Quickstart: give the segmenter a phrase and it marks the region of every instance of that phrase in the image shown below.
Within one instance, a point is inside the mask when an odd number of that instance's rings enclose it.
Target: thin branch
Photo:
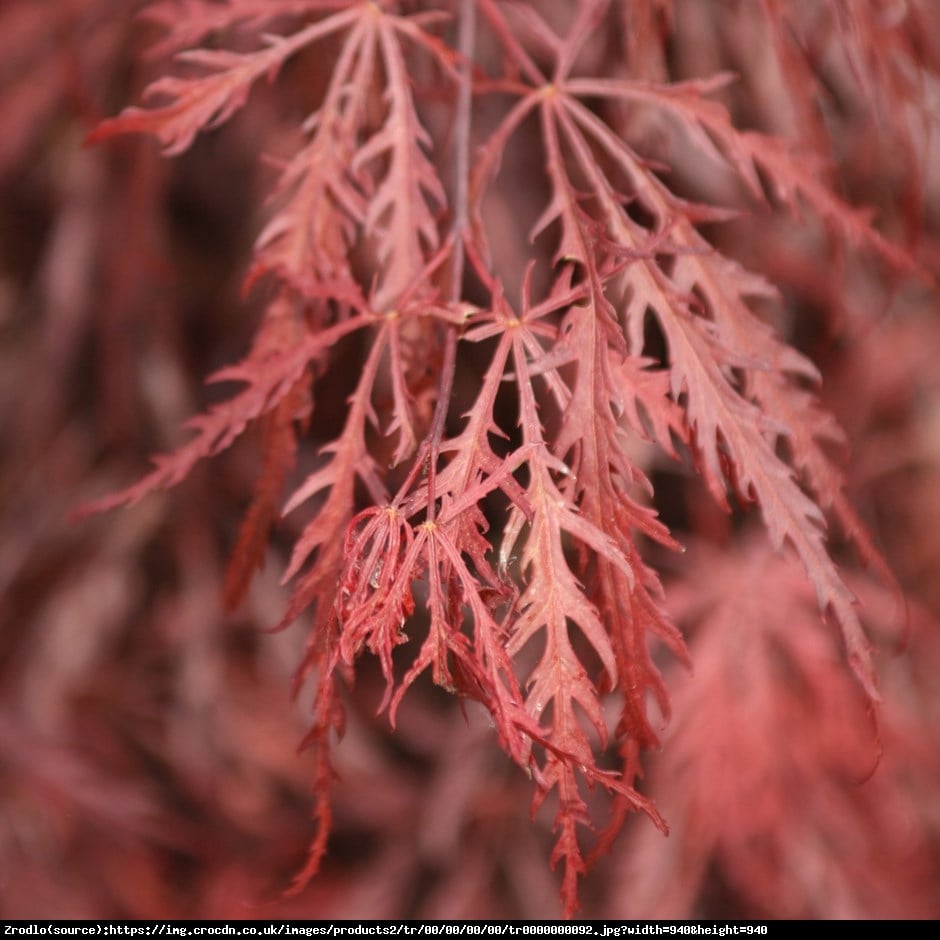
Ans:
[[[451,269],[450,301],[457,304],[461,296],[464,262],[464,234],[468,224],[469,215],[468,204],[471,124],[472,118],[472,60],[475,42],[475,0],[460,0],[460,13],[458,25],[458,50],[460,57],[460,78],[457,97],[455,135],[455,188],[452,230],[453,258]],[[437,401],[428,438],[428,487],[427,520],[433,521],[435,514],[435,482],[437,462],[452,392],[456,365],[457,327],[451,323],[446,326],[444,350]]]

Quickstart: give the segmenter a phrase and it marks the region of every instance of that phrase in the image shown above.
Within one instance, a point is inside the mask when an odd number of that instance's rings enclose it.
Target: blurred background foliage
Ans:
[[[134,17],[140,0],[7,0],[0,8],[0,775],[0,915],[8,918],[541,917],[558,913],[557,884],[547,865],[550,813],[528,819],[528,783],[502,758],[481,715],[421,682],[404,701],[396,734],[375,713],[382,677],[366,667],[349,697],[347,736],[336,752],[335,829],[323,873],[296,898],[284,895],[310,840],[309,761],[296,751],[306,729],[307,702],[289,693],[304,641],[302,623],[272,636],[287,596],[278,582],[292,534],[287,523],[276,533],[266,566],[238,611],[225,614],[219,597],[226,563],[257,467],[251,436],[175,490],[111,515],[70,523],[75,507],[136,477],[150,455],[181,440],[181,422],[214,399],[203,377],[246,351],[260,310],[257,295],[239,296],[274,174],[256,153],[277,153],[288,127],[313,109],[326,62],[292,66],[277,87],[260,89],[240,117],[169,162],[150,140],[128,139],[89,149],[82,142],[98,121],[132,101],[165,63],[144,54],[160,31]],[[824,374],[823,397],[848,432],[853,496],[904,588],[907,618],[891,592],[860,570],[852,577],[878,648],[885,703],[876,720],[866,707],[798,569],[769,552],[747,522],[715,513],[699,485],[678,466],[649,460],[662,512],[689,551],[666,561],[671,608],[690,641],[694,673],[663,660],[675,704],[661,753],[650,757],[646,786],[674,828],[668,840],[639,818],[582,886],[585,915],[613,917],[939,917],[940,895],[940,318],[933,275],[904,282],[807,221],[760,213],[708,232],[716,245],[781,286],[792,321],[780,325]],[[604,37],[611,59],[638,78],[686,78],[728,68],[740,74],[727,99],[739,122],[801,141],[830,160],[842,195],[875,208],[880,228],[935,274],[940,260],[940,160],[936,149],[940,14],[933,2],[622,2],[623,35]],[[693,190],[723,185],[672,152],[673,172]],[[309,453],[333,432],[313,425]],[[503,173],[532,172],[521,162]]]

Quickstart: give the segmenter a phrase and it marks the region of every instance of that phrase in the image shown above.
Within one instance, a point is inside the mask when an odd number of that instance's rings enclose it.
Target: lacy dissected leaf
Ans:
[[[569,395],[558,398],[563,422],[554,446],[558,456],[572,455],[573,489],[583,513],[614,540],[643,576],[631,583],[601,557],[594,578],[598,609],[606,612],[607,628],[616,646],[619,666],[631,676],[618,728],[619,741],[631,756],[637,743],[647,748],[657,741],[646,715],[646,694],[653,690],[661,709],[668,714],[668,696],[647,649],[647,633],[660,636],[681,659],[686,657],[680,636],[657,605],[663,593],[655,574],[642,564],[634,540],[640,534],[673,548],[678,547],[652,511],[637,504],[628,494],[633,484],[649,485],[627,452],[628,439],[620,423],[625,410],[632,418],[632,431],[644,437],[647,428],[637,412],[637,385],[623,381],[629,377],[642,375],[639,358],[629,353],[614,309],[605,296],[604,286],[614,270],[653,260],[656,249],[669,250],[669,241],[655,237],[641,250],[626,252],[624,247],[611,242],[578,205],[578,194],[567,174],[551,98],[542,110],[552,192],[552,204],[561,224],[561,244],[569,247],[555,255],[578,263],[586,273],[590,303],[572,305],[563,322],[564,346],[572,351],[576,369]],[[647,419],[665,448],[672,453],[672,434],[684,441],[688,432],[662,384],[660,397],[642,397]],[[622,262],[614,269],[600,264],[598,260],[609,254]]]
[[[256,245],[256,262],[248,281],[271,271],[305,294],[316,294],[320,284],[335,280],[352,281],[348,256],[365,211],[364,200],[349,171],[357,140],[365,120],[365,111],[373,77],[374,37],[367,20],[355,24],[344,43],[322,104],[308,124],[311,140],[290,161],[283,170],[278,188],[285,195],[283,203],[258,238]]]
[[[147,52],[151,58],[155,58],[195,46],[214,34],[240,28],[248,32],[257,33],[276,19],[285,16],[295,16],[345,8],[350,5],[348,0],[227,0],[223,4],[210,0],[160,0],[147,6],[142,16],[167,30],[165,36]]]
[[[877,697],[869,649],[850,593],[825,547],[823,514],[797,483],[792,467],[779,457],[769,442],[783,428],[772,410],[765,411],[736,387],[735,372],[770,368],[812,377],[816,373],[806,361],[770,339],[744,302],[744,297],[770,293],[767,286],[704,248],[678,202],[602,121],[571,98],[555,111],[582,170],[592,180],[611,238],[633,252],[641,248],[647,232],[630,218],[605,177],[591,161],[588,138],[617,160],[631,182],[643,181],[635,195],[654,216],[658,229],[673,228],[671,238],[676,244],[676,271],[669,274],[657,264],[640,258],[625,268],[617,286],[626,301],[625,326],[634,349],[642,348],[644,323],[648,310],[655,315],[668,345],[673,398],[683,405],[711,491],[724,504],[726,485],[731,484],[744,500],[755,500],[760,506],[772,540],[779,549],[785,540],[793,544],[815,587],[822,611],[831,610],[841,627],[853,667],[869,694]],[[702,292],[708,309],[704,310],[691,294],[692,287]]]
[[[847,240],[875,251],[903,272],[911,270],[915,264],[909,253],[887,240],[872,224],[872,211],[851,206],[840,197],[823,181],[823,165],[813,154],[795,152],[794,147],[783,139],[752,131],[740,131],[735,128],[726,109],[719,103],[706,97],[728,82],[730,76],[718,75],[711,79],[665,85],[586,79],[569,81],[565,86],[567,92],[575,96],[600,96],[641,103],[675,114],[694,145],[706,156],[729,162],[754,199],[765,200],[765,187],[757,170],[761,171],[776,199],[796,213],[799,209],[799,197]]]
[[[323,455],[329,455],[320,468],[308,475],[287,501],[284,511],[289,513],[324,490],[329,491],[326,500],[315,512],[314,518],[305,526],[295,546],[283,580],[288,581],[295,576],[314,552],[324,549],[331,558],[342,558],[342,545],[338,543],[352,515],[354,482],[357,475],[361,477],[378,503],[384,502],[384,488],[365,441],[367,423],[374,415],[370,399],[384,345],[379,339],[373,345],[351,399],[343,431],[336,440],[324,448]],[[329,580],[331,566],[318,561],[312,574],[319,585],[325,576]],[[310,584],[302,584],[298,589],[298,594],[306,594]]]
[[[149,109],[131,107],[115,118],[103,121],[89,137],[90,142],[104,140],[117,134],[132,133],[152,134],[160,140],[167,155],[176,155],[187,149],[200,131],[217,127],[226,121],[246,103],[252,84],[263,76],[274,77],[285,61],[300,50],[325,36],[348,27],[363,15],[361,7],[353,7],[334,14],[287,37],[265,36],[265,48],[253,53],[238,53],[227,50],[192,49],[179,54],[179,60],[204,69],[208,74],[192,79],[165,77],[154,82],[144,91],[147,99],[169,99],[168,103]]]
[[[525,580],[507,649],[517,661],[532,655],[539,657],[526,678],[526,707],[538,721],[548,722],[544,737],[567,758],[562,759],[552,750],[547,751],[543,785],[538,790],[538,802],[555,789],[560,804],[556,818],[557,841],[551,862],[565,861],[562,891],[567,912],[576,908],[576,884],[586,869],[575,829],[589,821],[588,811],[578,787],[578,769],[594,766],[593,745],[587,730],[592,730],[600,747],[607,747],[608,730],[597,687],[575,646],[583,636],[605,672],[610,688],[618,684],[618,661],[600,613],[571,568],[565,549],[566,536],[572,536],[612,569],[630,591],[635,585],[635,574],[618,542],[583,514],[556,483],[555,476],[565,481],[571,474],[568,466],[544,448],[532,380],[527,374],[526,327],[519,323],[512,328],[513,358],[520,405],[520,422],[524,441],[536,448],[527,463],[530,479],[525,493],[533,512],[526,535],[521,532],[524,516],[516,509],[502,551],[504,556],[520,546],[520,568]]]
[[[230,399],[212,407],[208,412],[190,419],[186,426],[195,432],[195,437],[174,452],[152,458],[156,468],[133,485],[87,505],[80,511],[83,515],[106,511],[117,506],[133,504],[152,491],[173,486],[184,480],[198,460],[218,455],[229,447],[242,434],[249,423],[272,411],[296,388],[310,365],[325,353],[339,339],[359,326],[357,321],[347,321],[321,333],[308,336],[291,348],[268,352],[262,347],[239,364],[223,368],[210,377],[213,382],[237,382],[246,385],[245,389]],[[302,410],[292,417],[301,418]]]
[[[454,71],[449,58],[416,21],[384,14],[364,3],[344,40],[321,106],[306,125],[311,141],[285,167],[279,188],[287,194],[285,203],[258,239],[258,259],[253,276],[271,270],[301,289],[325,279],[350,279],[350,253],[361,234],[372,241],[384,274],[371,293],[378,310],[393,305],[424,270],[428,258],[440,245],[437,219],[428,202],[440,209],[447,200],[435,166],[424,152],[432,143],[418,116],[409,80],[402,38],[429,49],[446,72]],[[380,85],[385,89],[386,110],[378,129],[372,128],[374,93]]]
[[[426,195],[439,206],[445,203],[445,194],[434,166],[423,151],[430,146],[430,138],[419,122],[410,91],[406,63],[393,22],[382,19],[380,23],[377,38],[387,83],[386,96],[388,107],[386,123],[361,147],[354,160],[353,171],[364,170],[375,162],[387,162],[387,170],[370,193],[365,219],[365,230],[374,238],[385,275],[377,303],[380,307],[397,297],[423,267],[427,256],[438,247],[439,237],[436,219],[426,200]]]

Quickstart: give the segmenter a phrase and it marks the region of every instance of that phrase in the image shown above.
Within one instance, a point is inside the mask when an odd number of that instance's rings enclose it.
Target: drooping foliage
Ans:
[[[929,142],[933,55],[919,29],[930,16],[922,3],[891,20],[887,4],[730,4],[705,30],[727,57],[714,62],[666,54],[682,18],[701,16],[700,4],[590,0],[568,5],[464,0],[448,6],[347,0],[160,0],[143,11],[162,33],[154,52],[176,63],[144,91],[144,102],[98,124],[92,143],[139,132],[156,138],[165,156],[178,157],[243,112],[262,85],[302,84],[305,111],[278,115],[279,138],[257,142],[277,170],[245,275],[245,292],[262,310],[251,348],[238,363],[217,369],[211,379],[240,386],[188,422],[189,437],[137,482],[88,506],[86,511],[129,505],[186,479],[200,460],[219,456],[251,430],[259,464],[223,581],[229,606],[243,602],[273,534],[294,537],[283,576],[292,591],[279,626],[301,621],[308,635],[297,686],[310,689],[316,831],[296,891],[318,871],[330,838],[335,755],[355,677],[371,653],[379,665],[391,724],[423,676],[487,714],[501,749],[531,780],[534,814],[549,803],[564,914],[577,911],[579,882],[635,809],[665,832],[668,821],[641,787],[646,752],[658,747],[671,706],[666,663],[692,664],[709,631],[688,648],[680,630],[696,623],[662,584],[690,530],[725,527],[711,510],[670,508],[657,479],[685,467],[688,499],[734,513],[740,546],[751,545],[748,510],[761,521],[767,545],[799,569],[872,710],[881,697],[868,639],[834,534],[890,587],[890,572],[846,490],[842,460],[845,435],[819,396],[821,375],[800,339],[837,328],[837,320],[803,323],[792,294],[813,250],[834,269],[863,265],[888,291],[930,290],[931,251],[911,238]],[[899,166],[891,214],[878,219],[833,172],[845,144],[828,85],[837,85],[846,109],[869,106],[891,122]],[[748,592],[715,561],[711,589]],[[777,627],[765,624],[742,649],[742,670],[752,653]],[[793,578],[794,609],[806,614],[805,597]],[[758,62],[746,36],[759,36],[766,60]],[[770,226],[778,231],[772,253],[761,241]]]

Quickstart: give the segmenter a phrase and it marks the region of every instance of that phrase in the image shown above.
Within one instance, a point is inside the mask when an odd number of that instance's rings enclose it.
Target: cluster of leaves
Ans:
[[[348,334],[364,334],[363,362],[341,432],[284,507],[312,506],[284,577],[298,580],[285,622],[314,609],[307,665],[318,683],[311,741],[317,749],[318,832],[299,884],[318,869],[328,836],[331,733],[341,727],[335,679],[367,649],[381,661],[391,721],[407,687],[428,668],[435,682],[485,705],[504,749],[535,780],[536,805],[557,790],[555,862],[564,861],[563,898],[567,914],[577,907],[577,879],[585,870],[577,827],[590,821],[578,778],[615,796],[614,821],[600,840],[605,847],[629,808],[642,808],[664,829],[657,811],[634,790],[639,751],[656,744],[647,695],[668,713],[667,693],[648,653],[651,636],[686,656],[678,632],[662,612],[660,579],[640,558],[639,537],[674,546],[669,533],[635,495],[647,480],[629,455],[633,438],[652,439],[669,452],[683,443],[721,506],[732,489],[741,502],[757,502],[774,547],[793,546],[816,590],[818,605],[841,625],[852,665],[870,697],[877,698],[869,651],[850,592],[824,545],[825,510],[838,517],[870,559],[875,554],[843,496],[841,479],[824,449],[839,434],[804,386],[817,380],[817,370],[754,314],[749,299],[775,299],[773,287],[710,247],[695,225],[723,219],[724,211],[677,197],[632,142],[591,101],[652,113],[653,122],[676,125],[701,158],[725,163],[757,202],[772,196],[794,211],[800,199],[839,233],[903,268],[908,259],[822,184],[814,166],[777,138],[735,128],[725,108],[711,98],[726,78],[664,84],[624,77],[584,77],[587,41],[605,24],[607,2],[582,2],[568,22],[550,23],[532,7],[465,4],[457,16],[459,52],[439,37],[441,16],[398,11],[392,3],[248,3],[157,5],[150,12],[172,28],[164,44],[200,74],[157,80],[146,92],[154,107],[132,108],[98,128],[94,140],[132,131],[155,134],[169,155],[188,149],[199,131],[219,126],[243,105],[253,84],[311,46],[332,41],[336,63],[297,152],[284,163],[277,210],[258,240],[252,280],[270,275],[276,285],[251,355],[214,376],[246,388],[191,424],[195,436],[136,485],[99,503],[97,509],[127,503],[184,479],[196,460],[225,450],[252,420],[266,422],[262,469],[229,572],[235,598],[261,552],[297,451],[297,435],[314,414],[311,375],[329,373],[331,353]],[[547,197],[528,237],[551,243],[551,268],[535,287],[534,259],[514,307],[486,234],[485,205],[506,150],[530,116],[539,123]],[[450,94],[456,175],[448,201],[438,148],[420,118],[408,62],[426,56]],[[455,364],[467,345],[487,342],[488,358],[459,431],[448,427]],[[476,104],[471,92],[511,97],[510,107],[480,148],[471,180],[466,180]],[[426,633],[402,678],[396,675],[392,652],[410,640],[417,582],[426,584]],[[244,52],[190,47],[214,30],[239,28],[261,45]],[[477,12],[501,61],[496,74],[475,74],[473,27]],[[611,746],[602,695],[621,698],[614,734],[620,772],[598,770],[596,751]],[[439,361],[433,415],[419,407],[421,365]],[[462,276],[465,256],[486,299],[473,305]],[[665,343],[661,362],[645,355],[650,321]],[[505,385],[515,397],[514,429],[495,405]],[[495,493],[506,507],[496,525],[480,504]],[[287,13],[301,22],[279,35],[266,30]],[[379,462],[369,431],[386,441],[391,460]],[[357,478],[372,504],[356,513]]]
[[[553,866],[562,865],[562,911],[576,912],[580,877],[610,848],[632,810],[667,828],[657,803],[638,790],[644,752],[656,747],[674,703],[676,733],[656,771],[673,806],[688,767],[714,784],[668,814],[680,830],[668,844],[692,861],[672,896],[660,891],[671,865],[642,836],[628,866],[638,906],[673,916],[693,910],[709,865],[727,864],[732,889],[763,914],[780,898],[781,845],[754,859],[746,846],[789,815],[784,769],[765,743],[812,722],[803,689],[856,732],[833,775],[849,777],[878,733],[869,711],[881,697],[854,594],[835,559],[830,524],[883,581],[892,578],[846,494],[838,457],[845,435],[818,398],[819,368],[783,336],[832,329],[837,312],[861,325],[870,308],[812,267],[812,255],[827,254],[847,286],[865,270],[868,296],[925,285],[932,255],[915,214],[924,194],[936,52],[926,44],[927,6],[913,3],[895,17],[888,4],[730,4],[705,28],[702,3],[586,1],[569,5],[463,0],[452,7],[350,0],[159,0],[144,11],[162,31],[155,55],[175,54],[183,73],[151,82],[141,106],[98,124],[94,142],[135,132],[155,136],[168,156],[199,148],[197,137],[240,115],[267,79],[292,104],[260,126],[279,173],[244,286],[263,312],[248,356],[212,377],[242,387],[189,422],[191,437],[136,484],[90,505],[96,511],[132,503],[181,481],[250,431],[259,446],[259,468],[223,581],[227,606],[237,608],[277,532],[295,526],[284,578],[293,588],[279,624],[310,620],[297,686],[311,687],[316,831],[297,891],[319,870],[333,827],[335,745],[349,718],[348,690],[374,654],[384,687],[378,707],[396,724],[425,672],[435,684],[483,707],[503,749],[534,786],[533,814],[546,801],[554,805]],[[886,179],[880,223],[833,184],[844,128],[869,125],[852,113],[878,113],[891,128],[895,179]],[[703,535],[726,532],[722,552],[699,551],[700,577],[683,576],[665,593],[660,578],[685,531]],[[735,537],[702,503],[724,510],[756,504],[773,556],[743,522]],[[835,721],[800,739],[794,763],[809,775],[832,744]],[[661,648],[682,666],[693,663],[702,682],[670,703]],[[905,884],[914,896],[934,849],[898,838],[894,854],[918,872]],[[693,508],[670,507],[657,482],[686,465],[705,486],[678,476]],[[831,619],[861,691],[853,692],[816,623]],[[802,324],[779,288],[818,304],[833,320]],[[720,804],[749,807],[741,827],[701,829]],[[871,898],[862,875],[840,893],[849,912]],[[845,814],[817,839],[848,840],[860,817]],[[778,910],[798,916],[823,911],[801,892]],[[684,46],[698,30],[717,61],[698,62]],[[869,193],[862,159],[844,179]],[[460,737],[449,728],[434,739],[458,752]],[[465,778],[482,759],[471,734]]]

